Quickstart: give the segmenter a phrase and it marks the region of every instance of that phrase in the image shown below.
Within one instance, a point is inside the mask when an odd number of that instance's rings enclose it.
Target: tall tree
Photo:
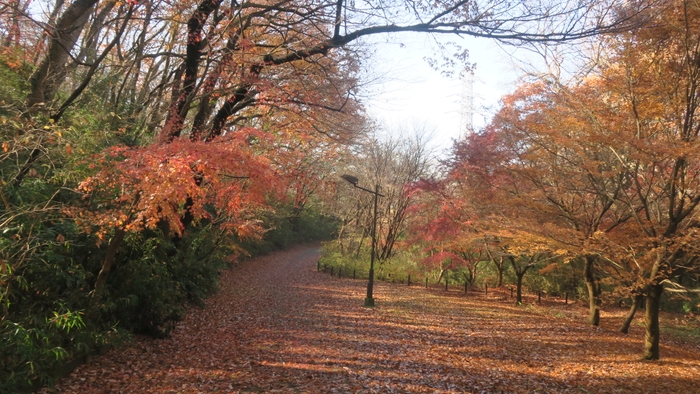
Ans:
[[[611,41],[610,46],[614,48],[611,67],[601,67],[610,98],[609,105],[621,115],[609,127],[617,133],[616,143],[608,148],[616,154],[618,165],[626,169],[629,186],[617,200],[619,204],[627,207],[634,218],[622,241],[629,252],[629,257],[642,266],[638,283],[646,297],[645,336],[644,359],[659,359],[659,313],[661,292],[684,290],[677,280],[678,276],[697,269],[697,237],[694,217],[697,213],[700,202],[697,146],[700,130],[699,114],[700,94],[700,32],[697,22],[700,17],[700,8],[696,2],[679,0],[673,2],[658,14],[650,26],[635,33],[622,35]]]
[[[559,247],[585,259],[585,275],[591,296],[591,321],[597,320],[597,302],[592,302],[599,290],[593,268],[603,266],[627,282],[635,282],[630,287],[632,297],[643,295],[646,299],[644,359],[659,359],[659,319],[660,297],[664,291],[686,291],[677,278],[697,270],[697,244],[694,216],[700,203],[697,166],[698,113],[700,74],[700,34],[696,22],[700,14],[697,3],[679,0],[660,10],[648,26],[636,31],[605,37],[602,41],[604,55],[590,61],[585,78],[566,84],[551,80],[528,86],[504,100],[504,107],[492,125],[503,149],[512,153],[503,166],[513,178],[504,186],[520,209],[517,224],[558,242]]]
[[[27,106],[32,109],[41,104],[45,105],[49,104],[65,77],[65,68],[72,49],[78,40],[88,19],[90,13],[99,0],[76,0],[62,13],[55,26],[49,26],[49,43],[47,51],[41,62],[30,79],[31,89],[27,101]]]

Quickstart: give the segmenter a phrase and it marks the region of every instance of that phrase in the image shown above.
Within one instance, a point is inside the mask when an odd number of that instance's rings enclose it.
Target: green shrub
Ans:
[[[337,273],[339,269],[344,273],[343,276],[351,276],[354,272],[356,278],[368,278],[370,263],[370,252],[369,248],[362,248],[359,253],[350,252],[341,250],[339,243],[335,241],[325,242],[322,251],[322,257],[318,260],[322,270],[328,271],[332,268],[334,273]],[[383,261],[375,261],[375,279],[390,282],[401,282],[405,283],[410,275],[414,283],[424,278],[426,274],[419,265],[417,257],[413,251],[403,251],[398,253],[390,259]]]
[[[216,290],[220,271],[226,265],[222,251],[218,247],[216,230],[210,227],[199,229],[191,229],[186,237],[179,241],[179,248],[159,234],[149,231],[129,236],[123,245],[119,263],[114,269],[108,280],[108,296],[102,311],[103,315],[112,323],[136,333],[143,333],[156,337],[166,337],[183,316],[185,303],[203,304],[203,299]]]
[[[354,271],[356,278],[368,278],[369,270],[369,255],[364,256],[352,254],[345,254],[341,252],[339,245],[335,242],[327,242],[323,244],[321,257],[318,262],[322,270],[330,270],[332,266],[334,272],[337,273],[339,269],[346,273],[346,276],[351,276]]]

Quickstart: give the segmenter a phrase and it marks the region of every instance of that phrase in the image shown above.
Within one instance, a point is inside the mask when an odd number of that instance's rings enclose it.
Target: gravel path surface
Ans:
[[[629,337],[605,328],[594,328],[563,317],[534,314],[525,306],[514,307],[500,295],[467,295],[455,289],[449,292],[382,283],[375,283],[376,308],[363,308],[366,280],[339,279],[316,271],[318,248],[305,246],[248,261],[222,274],[220,291],[206,302],[206,308],[192,308],[167,340],[138,339],[132,346],[111,351],[82,366],[45,393],[252,393],[358,393],[545,393],[691,393],[700,388],[700,347],[694,346],[663,345],[661,362],[640,362],[641,344],[639,329]]]

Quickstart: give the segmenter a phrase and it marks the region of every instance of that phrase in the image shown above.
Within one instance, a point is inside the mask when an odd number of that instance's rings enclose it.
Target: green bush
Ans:
[[[354,272],[356,278],[368,278],[370,263],[370,252],[369,247],[362,248],[359,253],[350,252],[341,250],[337,241],[330,241],[323,244],[321,259],[318,260],[322,270],[330,271],[331,267],[336,275],[338,270],[342,270],[344,276],[351,276]],[[413,282],[416,283],[424,278],[426,274],[422,269],[417,262],[418,260],[414,252],[410,251],[403,251],[398,253],[390,259],[383,261],[375,261],[375,279],[390,282],[400,282],[405,283],[410,275]]]
[[[88,305],[89,282],[94,275],[89,270],[86,261],[90,255],[84,242],[86,238],[77,233],[71,222],[59,219],[48,220],[52,215],[29,215],[13,222],[12,230],[0,233],[0,254],[12,257],[3,263],[0,276],[2,291],[2,322],[0,326],[0,392],[12,392],[29,386],[31,382],[49,383],[52,378],[52,371],[70,360],[80,357],[112,342],[116,338],[109,328],[98,327],[84,316]]]
[[[339,269],[346,273],[346,276],[351,276],[354,271],[356,278],[368,278],[369,268],[369,255],[362,255],[358,256],[354,254],[345,254],[340,251],[339,245],[335,242],[327,242],[323,244],[321,256],[318,263],[320,266],[321,270],[327,271],[332,268],[334,273],[337,273]]]
[[[223,252],[218,246],[216,231],[212,226],[188,231],[189,235],[179,241],[179,248],[159,234],[149,231],[129,236],[123,245],[119,263],[114,269],[108,280],[107,290],[109,294],[101,312],[111,323],[133,332],[147,334],[156,337],[166,337],[174,327],[175,323],[183,317],[184,307],[187,303],[203,304],[203,299],[216,290],[220,270],[226,266]]]
[[[236,240],[235,242],[252,257],[266,254],[276,250],[280,250],[292,245],[312,242],[325,241],[332,239],[336,235],[338,225],[337,220],[330,216],[321,213],[320,207],[310,203],[304,210],[293,216],[293,209],[288,205],[280,205],[274,213],[269,213],[263,217],[263,226],[269,230],[264,235],[261,240]]]
[[[700,313],[700,297],[696,294],[688,294],[664,292],[661,298],[661,310],[668,312],[682,313],[687,314],[696,314]]]

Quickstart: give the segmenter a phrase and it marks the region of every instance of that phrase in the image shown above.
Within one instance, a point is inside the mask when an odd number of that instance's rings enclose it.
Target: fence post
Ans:
[[[568,292],[566,292],[565,295],[565,305],[568,305]]]
[[[449,278],[445,277],[445,291],[449,291],[448,288],[448,279]]]
[[[538,301],[536,302],[541,303],[541,291],[542,290],[538,291]]]
[[[469,293],[468,292],[468,283],[465,279],[464,290],[465,294]]]
[[[425,281],[425,288],[428,288],[428,279],[426,276]]]
[[[341,278],[342,272],[342,267],[339,267],[338,276],[338,278]]]
[[[512,286],[510,289],[510,297],[512,300],[513,296],[514,289]]]
[[[333,276],[334,274],[334,268],[335,267],[331,266],[331,271],[330,275]]]
[[[412,276],[408,275],[407,286],[410,286],[411,284],[411,277]]]
[[[320,271],[320,260],[321,259],[317,260],[317,272]]]
[[[489,294],[488,293],[488,286],[489,285],[485,284],[485,295]]]
[[[356,279],[356,271],[354,268],[353,273],[353,279]]]

